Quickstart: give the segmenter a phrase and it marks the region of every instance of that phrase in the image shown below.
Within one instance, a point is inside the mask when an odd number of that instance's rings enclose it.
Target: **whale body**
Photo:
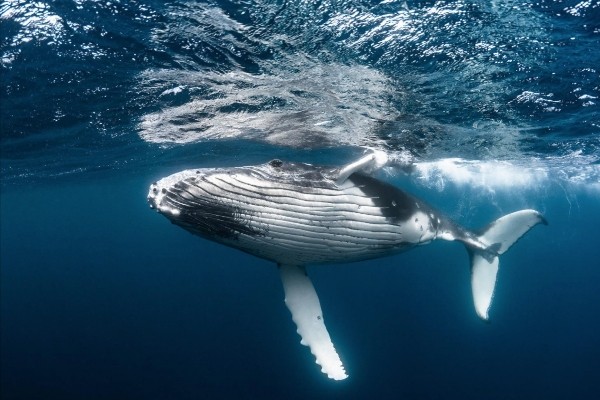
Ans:
[[[323,372],[333,379],[345,379],[347,374],[325,326],[318,297],[305,269],[306,265],[359,261],[395,254],[438,239],[455,240],[463,243],[470,255],[472,292],[476,312],[481,319],[487,320],[495,285],[500,256],[533,226],[547,221],[536,210],[521,210],[501,217],[478,233],[463,228],[421,200],[398,188],[373,177],[370,173],[381,165],[377,154],[371,153],[343,167],[333,168],[274,160],[263,165],[227,168],[210,168],[187,170],[166,177],[151,185],[148,196],[150,206],[176,224],[192,233],[277,263],[285,291],[285,302],[291,313],[303,345],[309,346]]]

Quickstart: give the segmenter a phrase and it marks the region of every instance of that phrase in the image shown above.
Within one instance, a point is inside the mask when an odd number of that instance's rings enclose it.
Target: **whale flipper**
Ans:
[[[287,265],[280,264],[279,268],[285,294],[285,302],[292,315],[293,320],[297,326],[297,331],[301,338],[301,344],[309,346],[312,354],[316,357],[316,361],[321,367],[322,372],[328,375],[330,379],[341,380],[348,377],[340,359],[334,347],[324,323],[320,303],[314,287],[303,266]]]
[[[385,152],[378,150],[372,150],[370,153],[351,163],[346,165],[338,170],[336,182],[339,185],[344,183],[353,173],[361,171],[364,172],[370,172],[382,167],[388,162],[388,158]]]
[[[472,293],[476,312],[481,319],[488,321],[488,312],[492,302],[499,264],[499,256],[505,252],[521,237],[534,226],[540,223],[547,224],[545,218],[538,212],[534,210],[522,210],[501,217],[488,226],[478,237],[479,242],[486,246],[485,250],[468,248],[471,260],[471,277]]]

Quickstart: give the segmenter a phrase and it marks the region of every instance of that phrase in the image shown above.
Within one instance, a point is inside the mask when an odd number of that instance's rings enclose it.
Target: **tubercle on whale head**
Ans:
[[[156,201],[156,197],[157,197],[159,191],[157,182],[153,182],[150,186],[150,188],[147,196],[147,200],[151,209],[157,209]]]
[[[152,183],[149,188],[147,198],[150,208],[155,210],[160,213],[175,216],[179,215],[179,210],[173,207],[166,205],[163,200],[177,183],[193,177],[196,178],[203,176],[205,170],[199,169],[191,169],[178,172],[174,174],[170,175]]]
[[[147,198],[147,200],[151,209],[153,209],[162,214],[168,214],[171,216],[175,217],[179,216],[180,212],[178,209],[164,205],[162,200],[168,192],[167,188],[160,185],[159,182],[155,182],[150,186]]]

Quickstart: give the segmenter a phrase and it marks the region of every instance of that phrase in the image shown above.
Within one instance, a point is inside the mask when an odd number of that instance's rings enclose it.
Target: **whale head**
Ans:
[[[166,217],[173,223],[180,226],[196,235],[222,242],[235,241],[240,234],[253,235],[257,234],[256,228],[250,227],[251,212],[242,208],[231,199],[223,195],[222,191],[215,190],[214,182],[208,178],[218,170],[212,169],[200,169],[198,170],[187,170],[166,177],[150,185],[147,199],[150,207]]]

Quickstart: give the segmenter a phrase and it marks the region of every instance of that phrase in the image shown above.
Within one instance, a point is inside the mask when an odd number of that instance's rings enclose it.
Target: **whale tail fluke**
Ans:
[[[488,321],[488,313],[492,302],[499,264],[499,256],[508,250],[512,245],[535,225],[542,223],[547,225],[545,218],[538,212],[534,210],[522,210],[504,216],[493,222],[476,236],[478,240],[484,247],[474,246],[466,243],[471,262],[471,279],[472,293],[476,312],[481,319]]]

